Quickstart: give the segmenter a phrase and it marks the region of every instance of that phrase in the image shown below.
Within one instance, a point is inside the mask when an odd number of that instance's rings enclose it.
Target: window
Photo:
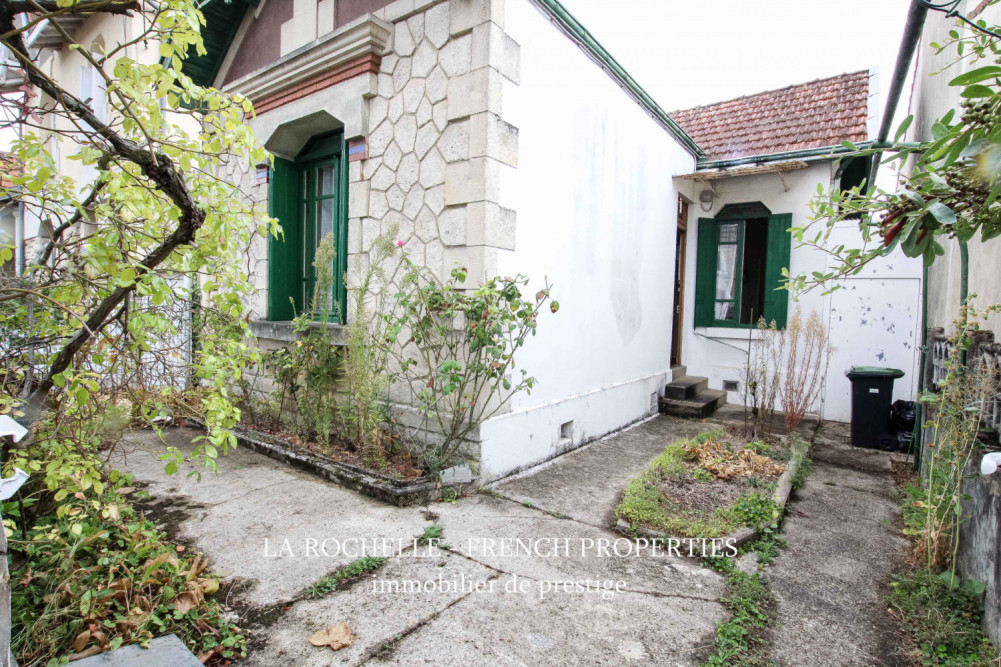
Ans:
[[[346,267],[347,199],[347,169],[342,131],[313,138],[293,162],[276,157],[270,180],[269,201],[271,215],[277,218],[283,229],[283,237],[269,239],[269,280],[268,317],[272,320],[289,320],[309,309],[316,283],[316,272],[313,266],[316,249],[323,238],[332,235],[337,253],[333,266],[335,282],[332,297],[332,320],[342,322],[346,298],[344,276]]]
[[[839,188],[842,192],[848,193],[854,187],[862,188],[868,178],[871,165],[871,157],[852,157],[841,159],[836,176]],[[854,213],[847,216],[848,219],[861,219],[861,213]]]
[[[785,326],[788,306],[788,293],[777,289],[783,284],[782,269],[789,266],[791,243],[791,214],[772,215],[761,203],[727,205],[714,219],[699,219],[697,259],[695,326],[754,327],[762,315],[768,322],[775,320],[780,328]]]

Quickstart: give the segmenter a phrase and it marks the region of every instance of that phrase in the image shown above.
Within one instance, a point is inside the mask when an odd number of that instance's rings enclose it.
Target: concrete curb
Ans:
[[[697,542],[702,543],[704,538],[683,538],[671,536],[665,534],[643,526],[634,526],[623,519],[618,519],[614,528],[619,533],[630,536],[638,535],[643,537],[678,541],[683,545],[687,545]],[[792,480],[799,465],[793,457],[789,462],[786,470],[778,479],[773,496],[779,509],[780,515],[784,511],[792,490]],[[730,539],[738,547],[760,538],[760,531],[756,528],[742,527],[727,535],[716,539],[725,543]],[[806,449],[807,456],[812,449],[812,442]]]
[[[276,437],[239,427],[230,429],[236,437],[239,445],[309,473],[389,504],[402,507],[424,504],[441,498],[441,492],[437,480],[426,476],[411,480],[402,480],[344,463],[331,460],[314,453],[303,450],[288,442]],[[186,417],[186,421],[203,429],[205,425],[199,420]]]

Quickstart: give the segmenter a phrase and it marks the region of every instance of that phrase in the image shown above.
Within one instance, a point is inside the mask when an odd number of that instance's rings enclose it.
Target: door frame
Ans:
[[[672,321],[671,365],[680,365],[682,361],[684,322],[684,309],[688,223],[689,209],[689,202],[679,194],[678,200],[674,289],[674,310]]]

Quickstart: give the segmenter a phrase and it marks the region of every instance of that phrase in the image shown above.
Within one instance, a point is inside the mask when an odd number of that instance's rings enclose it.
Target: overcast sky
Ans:
[[[673,111],[847,72],[879,67],[880,109],[884,103],[906,17],[909,0],[767,0],[562,0],[567,7],[666,111]]]
[[[879,105],[882,110],[910,0],[765,0],[562,0],[567,7],[654,98],[665,110],[673,111],[851,71],[879,67]],[[10,140],[0,132],[0,146],[5,148]],[[906,93],[898,115],[906,114]]]

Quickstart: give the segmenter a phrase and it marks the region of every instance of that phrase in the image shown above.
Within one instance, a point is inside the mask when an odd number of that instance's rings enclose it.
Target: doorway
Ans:
[[[689,203],[679,196],[678,203],[676,246],[676,257],[674,281],[674,306],[670,362],[671,366],[680,365],[682,357],[682,340],[684,313],[684,289],[685,267],[687,240],[687,228],[689,209]]]

